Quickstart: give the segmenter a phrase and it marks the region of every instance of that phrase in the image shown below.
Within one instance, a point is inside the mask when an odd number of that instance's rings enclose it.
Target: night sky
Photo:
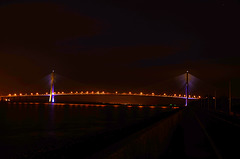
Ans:
[[[154,0],[93,0],[85,2],[70,0],[50,0],[46,1],[42,0],[21,1],[1,0],[0,5],[0,53],[1,57],[0,68],[0,94],[15,93],[35,91],[44,92],[48,90],[48,86],[43,84],[46,77],[54,69],[58,76],[55,86],[57,90],[64,91],[87,89],[112,91],[140,91],[161,93],[167,90],[178,93],[181,89],[173,85],[171,81],[188,70],[200,81],[201,85],[195,92],[203,93],[200,88],[211,87],[210,94],[215,89],[222,93],[227,91],[228,81],[232,79],[233,94],[237,96],[240,91],[240,39],[240,5],[239,1],[229,0],[168,0],[164,1]]]

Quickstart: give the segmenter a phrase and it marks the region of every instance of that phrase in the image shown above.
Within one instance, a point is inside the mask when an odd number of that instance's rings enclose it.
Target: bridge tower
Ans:
[[[49,102],[54,103],[54,69],[51,74],[51,87],[50,91]]]
[[[189,95],[188,84],[188,70],[186,73],[186,101],[185,106],[188,106],[188,95],[189,97],[188,93]]]

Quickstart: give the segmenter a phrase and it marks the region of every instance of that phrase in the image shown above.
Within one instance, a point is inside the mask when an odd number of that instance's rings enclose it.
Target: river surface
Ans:
[[[159,115],[165,111],[169,111],[170,109],[165,107],[147,106],[114,105],[80,104],[70,104],[56,103],[52,104],[48,103],[27,103],[24,102],[20,103],[6,103],[0,105],[0,122],[1,126],[0,137],[0,152],[4,158],[14,158],[29,157],[29,154],[49,151],[60,148],[65,145],[69,144],[70,145],[82,140],[83,139],[92,135],[96,135],[108,131],[128,126],[135,123],[140,122],[154,116]]]

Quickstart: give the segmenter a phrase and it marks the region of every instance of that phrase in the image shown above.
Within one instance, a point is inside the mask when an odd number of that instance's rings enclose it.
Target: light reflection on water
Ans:
[[[15,102],[7,104],[2,104],[0,108],[0,120],[2,127],[1,126],[0,147],[5,147],[5,149],[0,150],[1,153],[8,155],[12,154],[13,149],[17,153],[23,151],[33,151],[39,149],[44,145],[44,147],[56,147],[56,146],[77,140],[81,140],[82,137],[123,127],[142,121],[163,111],[166,111],[167,107],[148,106],[116,105],[92,104],[79,104],[57,103],[42,103],[24,102],[18,103]]]

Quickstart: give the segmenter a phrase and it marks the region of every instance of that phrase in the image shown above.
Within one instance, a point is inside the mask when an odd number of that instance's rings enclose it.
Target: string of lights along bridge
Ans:
[[[189,95],[188,92],[188,70],[186,73],[186,85],[185,83],[186,89],[186,94],[167,94],[165,93],[161,94],[149,93],[151,94],[146,94],[142,92],[139,93],[125,92],[122,93],[117,91],[113,93],[101,91],[95,91],[97,92],[91,91],[72,91],[67,93],[65,92],[55,92],[54,89],[54,69],[51,74],[51,84],[50,93],[47,92],[43,94],[41,93],[29,93],[31,94],[24,93],[26,94],[22,93],[17,94],[17,93],[12,94],[8,94],[8,96],[2,96],[2,98],[7,98],[4,100],[9,101],[10,101],[9,97],[18,97],[23,96],[21,97],[36,96],[49,96],[49,102],[55,103],[54,102],[54,96],[75,95],[110,95],[135,96],[149,96],[162,97],[181,98],[186,99],[186,103],[185,105],[186,107],[188,103],[188,99],[200,99],[201,97],[202,96],[193,95]]]
[[[85,92],[81,91],[77,92],[79,91],[74,92],[72,91],[67,93],[65,92],[54,92],[52,95],[56,96],[59,95],[124,95],[141,96],[148,96],[165,97],[182,98],[186,98],[186,95],[179,94],[179,95],[176,94],[172,95],[168,95],[165,93],[161,95],[160,93],[159,95],[154,93],[148,94],[144,94],[143,92],[137,93],[127,92],[129,93],[120,93],[116,91],[115,93],[106,92],[102,91],[103,92],[96,91],[98,92],[91,91],[87,91]],[[16,94],[9,94],[8,97],[15,96],[50,96],[50,95],[47,91],[45,94],[38,93],[34,93],[26,94],[28,93],[22,94],[24,93]],[[190,97],[187,99],[198,99],[202,97],[200,96],[192,95],[194,96],[189,95],[188,97]]]

